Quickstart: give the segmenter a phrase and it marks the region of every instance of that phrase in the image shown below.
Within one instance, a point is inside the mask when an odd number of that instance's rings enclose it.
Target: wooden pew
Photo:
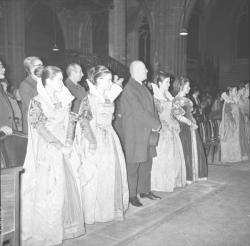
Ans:
[[[13,135],[2,135],[0,138],[0,151],[1,173],[1,209],[0,213],[1,219],[1,245],[8,243],[5,245],[11,245],[16,246],[20,245],[20,204],[20,173],[23,169],[23,165],[26,153],[27,143],[27,136],[20,132],[13,132]]]
[[[204,121],[199,123],[199,132],[204,145],[204,146],[208,161],[208,163],[214,163],[215,159],[215,155],[217,157],[216,160],[216,161],[220,161],[220,147],[219,132],[220,120],[214,119],[215,120],[210,120]]]
[[[0,213],[1,217],[1,246],[4,242],[8,242],[10,246],[19,246],[20,244],[20,186],[20,173],[23,169],[21,165],[20,167],[7,168],[1,169],[1,209]]]

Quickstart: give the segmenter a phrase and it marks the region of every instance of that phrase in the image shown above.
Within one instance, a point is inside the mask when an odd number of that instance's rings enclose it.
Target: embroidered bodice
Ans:
[[[162,112],[159,112],[160,121],[163,122],[168,122],[172,124],[178,124],[178,123],[174,117],[173,118],[172,111],[172,102],[168,100],[162,100],[161,99],[160,104],[161,102]]]
[[[190,120],[193,120],[192,112],[193,110],[193,104],[191,100],[187,98],[183,97],[176,97],[175,99],[174,97],[173,104],[174,110],[177,115],[179,114],[185,117]]]
[[[94,95],[89,95],[89,101],[91,109],[91,111],[93,115],[93,121],[94,121],[96,126],[107,127],[112,127],[112,123],[114,110],[114,103],[112,103],[108,101],[104,102]]]

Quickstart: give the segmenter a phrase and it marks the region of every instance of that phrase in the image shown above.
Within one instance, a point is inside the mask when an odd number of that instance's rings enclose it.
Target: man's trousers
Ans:
[[[133,197],[140,193],[147,193],[151,191],[151,176],[152,162],[152,158],[150,158],[147,162],[137,163],[127,163],[127,173],[128,179],[129,193],[129,197]]]

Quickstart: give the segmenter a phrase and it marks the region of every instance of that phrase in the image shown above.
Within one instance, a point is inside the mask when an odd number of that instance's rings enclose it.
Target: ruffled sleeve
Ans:
[[[93,131],[90,125],[90,120],[94,119],[93,118],[93,117],[90,107],[89,101],[87,95],[82,101],[79,111],[79,120],[83,135],[89,142],[91,144],[96,146],[97,144]]]
[[[185,115],[185,110],[182,108],[185,102],[184,99],[180,98],[175,98],[173,101],[172,108],[172,112],[171,112],[173,117],[177,119],[177,120],[190,126],[192,125],[192,121],[187,118],[183,115]]]
[[[32,99],[30,105],[29,109],[28,118],[30,124],[32,128],[37,129],[41,126],[44,126],[48,119],[43,112],[41,105],[42,104],[34,99]]]
[[[48,119],[44,113],[41,106],[41,103],[34,99],[32,99],[30,103],[28,114],[28,120],[31,128],[35,130],[37,130],[37,132],[47,143],[52,145],[58,149],[60,149],[63,145],[60,140],[55,137],[52,132],[49,131],[46,127],[46,123],[48,120]]]
[[[90,121],[93,118],[89,103],[88,97],[86,95],[82,100],[79,111],[79,116],[80,118],[84,118]]]
[[[160,100],[155,98],[154,97],[154,102],[157,112],[162,113],[164,109],[163,108]]]
[[[172,114],[174,117],[181,116],[185,115],[185,111],[182,107],[182,101],[178,99],[174,99],[172,105]]]

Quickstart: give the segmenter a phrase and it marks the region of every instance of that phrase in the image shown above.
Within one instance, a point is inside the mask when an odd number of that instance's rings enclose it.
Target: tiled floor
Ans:
[[[213,246],[250,246],[250,163],[237,163],[239,164],[221,165],[209,165],[209,180],[196,183],[181,189],[177,189],[174,193],[158,193],[163,199],[159,201],[153,201],[146,199],[140,199],[145,206],[139,208],[135,207],[130,207],[126,214],[126,219],[121,222],[99,223],[86,227],[87,233],[85,236],[72,240],[65,241],[62,246],[76,246],[80,245],[93,246],[111,246],[115,245],[148,246],[166,246],[190,245]]]

